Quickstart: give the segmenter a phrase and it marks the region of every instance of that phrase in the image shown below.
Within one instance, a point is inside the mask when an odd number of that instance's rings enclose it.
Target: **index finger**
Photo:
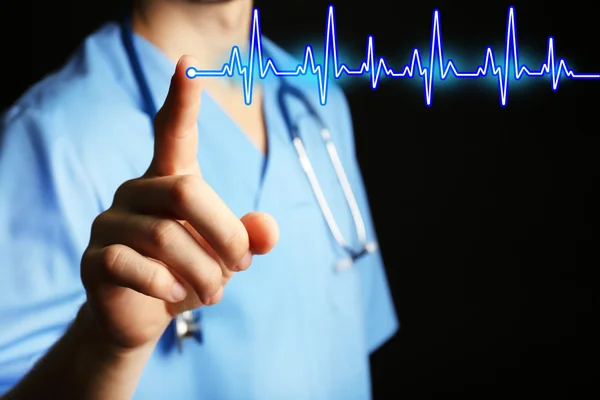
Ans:
[[[189,67],[195,64],[195,58],[185,55],[178,61],[165,102],[154,118],[154,127],[155,137],[154,156],[149,170],[150,174],[160,176],[186,174],[200,175],[200,168],[197,160],[198,132],[197,121],[200,109],[202,86],[199,79],[192,79],[188,77],[186,72]]]

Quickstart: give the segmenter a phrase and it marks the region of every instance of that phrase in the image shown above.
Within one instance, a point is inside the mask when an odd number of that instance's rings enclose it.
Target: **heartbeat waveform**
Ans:
[[[373,35],[368,37],[366,57],[357,69],[352,69],[339,61],[334,7],[329,5],[324,49],[324,64],[317,64],[312,46],[306,46],[303,63],[293,70],[279,70],[271,58],[264,60],[259,10],[255,9],[253,13],[253,21],[248,53],[248,63],[243,65],[241,50],[237,46],[233,47],[229,61],[219,70],[199,70],[193,67],[188,68],[187,73],[188,78],[203,77],[233,77],[236,73],[242,77],[245,104],[250,105],[252,101],[253,83],[255,76],[255,57],[258,57],[258,76],[263,80],[269,73],[283,77],[297,77],[312,74],[317,77],[320,101],[321,105],[326,105],[327,101],[330,67],[333,67],[333,77],[338,80],[342,75],[355,76],[370,74],[371,88],[376,89],[382,76],[393,78],[413,78],[417,76],[423,79],[426,106],[431,106],[434,81],[434,65],[438,66],[440,79],[444,80],[451,74],[457,78],[479,78],[491,75],[497,77],[501,105],[506,107],[510,71],[509,64],[512,60],[514,67],[514,77],[517,81],[524,76],[534,77],[551,76],[552,91],[557,91],[562,75],[571,79],[600,79],[600,74],[579,74],[568,68],[565,60],[556,58],[554,37],[548,37],[546,60],[538,71],[519,64],[519,58],[514,7],[510,7],[508,12],[504,60],[504,67],[497,65],[495,56],[491,47],[486,48],[484,62],[474,72],[459,72],[451,58],[445,61],[441,35],[439,11],[434,9],[431,39],[429,66],[425,66],[418,48],[413,50],[411,62],[398,71],[391,68],[383,57],[375,58]]]

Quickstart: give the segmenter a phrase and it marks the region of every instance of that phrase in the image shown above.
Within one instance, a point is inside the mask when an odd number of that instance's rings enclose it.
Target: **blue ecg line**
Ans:
[[[434,9],[430,54],[429,67],[423,65],[421,54],[417,48],[413,50],[411,63],[403,67],[399,72],[390,67],[383,57],[375,58],[374,37],[369,35],[365,58],[358,69],[352,69],[338,60],[338,47],[336,33],[336,20],[333,6],[329,6],[324,50],[324,61],[322,65],[317,63],[311,46],[306,46],[303,64],[298,65],[296,69],[287,71],[279,70],[270,58],[263,62],[262,36],[258,9],[254,9],[248,59],[248,63],[244,65],[239,47],[233,47],[229,61],[219,70],[199,70],[193,67],[187,69],[188,78],[203,77],[232,77],[236,73],[241,76],[243,82],[244,100],[247,105],[251,105],[253,86],[255,57],[258,56],[259,76],[263,80],[270,72],[276,76],[289,77],[298,77],[311,73],[317,77],[321,105],[327,105],[328,79],[330,71],[330,57],[333,57],[333,70],[335,79],[339,79],[342,75],[355,76],[370,74],[371,87],[375,90],[382,75],[393,78],[414,78],[416,74],[423,79],[426,106],[431,106],[434,77],[434,65],[437,60],[441,80],[445,80],[450,74],[457,78],[480,78],[490,74],[498,78],[501,105],[506,106],[511,55],[514,66],[514,78],[518,80],[525,75],[533,77],[551,76],[552,91],[557,91],[561,75],[573,79],[600,79],[600,74],[578,74],[569,69],[564,59],[556,59],[554,38],[549,36],[546,60],[539,70],[531,70],[527,66],[519,64],[516,27],[514,7],[510,7],[508,12],[504,61],[505,68],[496,64],[494,52],[490,46],[486,50],[484,63],[473,72],[459,72],[451,59],[445,60],[442,44],[439,11]]]

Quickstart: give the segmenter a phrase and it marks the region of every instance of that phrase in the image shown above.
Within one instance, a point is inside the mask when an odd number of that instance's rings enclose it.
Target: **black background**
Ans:
[[[548,78],[527,85],[515,84],[509,91],[507,108],[500,107],[498,89],[478,79],[434,89],[433,107],[425,107],[423,92],[416,80],[386,81],[374,92],[366,81],[347,89],[354,120],[358,152],[402,328],[398,334],[372,357],[375,398],[417,398],[461,392],[484,399],[507,395],[513,398],[562,395],[566,398],[582,398],[585,391],[599,392],[592,384],[597,376],[598,330],[595,326],[598,283],[593,273],[598,264],[596,254],[598,159],[598,81],[563,81],[557,93],[552,92]],[[465,70],[473,70],[482,59],[486,45],[492,45],[502,61],[508,5],[516,6],[520,49],[529,50],[532,69],[544,62],[547,36],[555,36],[559,57],[565,57],[580,72],[600,72],[596,2],[504,2],[390,1],[336,2],[338,34],[345,47],[360,56],[369,34],[374,35],[377,53],[406,64],[415,45],[427,52],[433,8],[440,9],[445,45],[456,55],[470,63],[459,64]],[[83,38],[108,18],[118,17],[126,1],[2,1],[2,108],[10,104],[31,84],[61,65]],[[260,1],[263,33],[288,48],[297,48],[307,38],[323,38],[328,1]]]

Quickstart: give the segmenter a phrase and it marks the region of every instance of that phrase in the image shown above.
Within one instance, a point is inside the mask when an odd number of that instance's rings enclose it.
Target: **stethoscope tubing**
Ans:
[[[377,246],[375,242],[368,242],[364,220],[330,133],[320,115],[299,88],[288,83],[286,79],[281,79],[277,97],[279,107],[294,147],[298,155],[300,163],[307,177],[329,229],[337,243],[349,255],[337,262],[335,268],[339,271],[349,268],[355,261],[363,256],[376,250]],[[348,206],[351,212],[360,245],[360,251],[353,250],[347,243],[336,221],[320,184],[300,135],[299,127],[294,121],[286,101],[286,96],[300,101],[313,119],[317,122],[331,162],[341,186]],[[130,18],[126,18],[121,24],[121,36],[124,48],[140,93],[144,111],[152,121],[158,110],[155,104],[135,46]],[[202,338],[199,317],[191,311],[186,311],[175,318],[175,329],[179,351],[182,351],[182,340],[187,337],[195,337],[198,342],[202,342]]]

